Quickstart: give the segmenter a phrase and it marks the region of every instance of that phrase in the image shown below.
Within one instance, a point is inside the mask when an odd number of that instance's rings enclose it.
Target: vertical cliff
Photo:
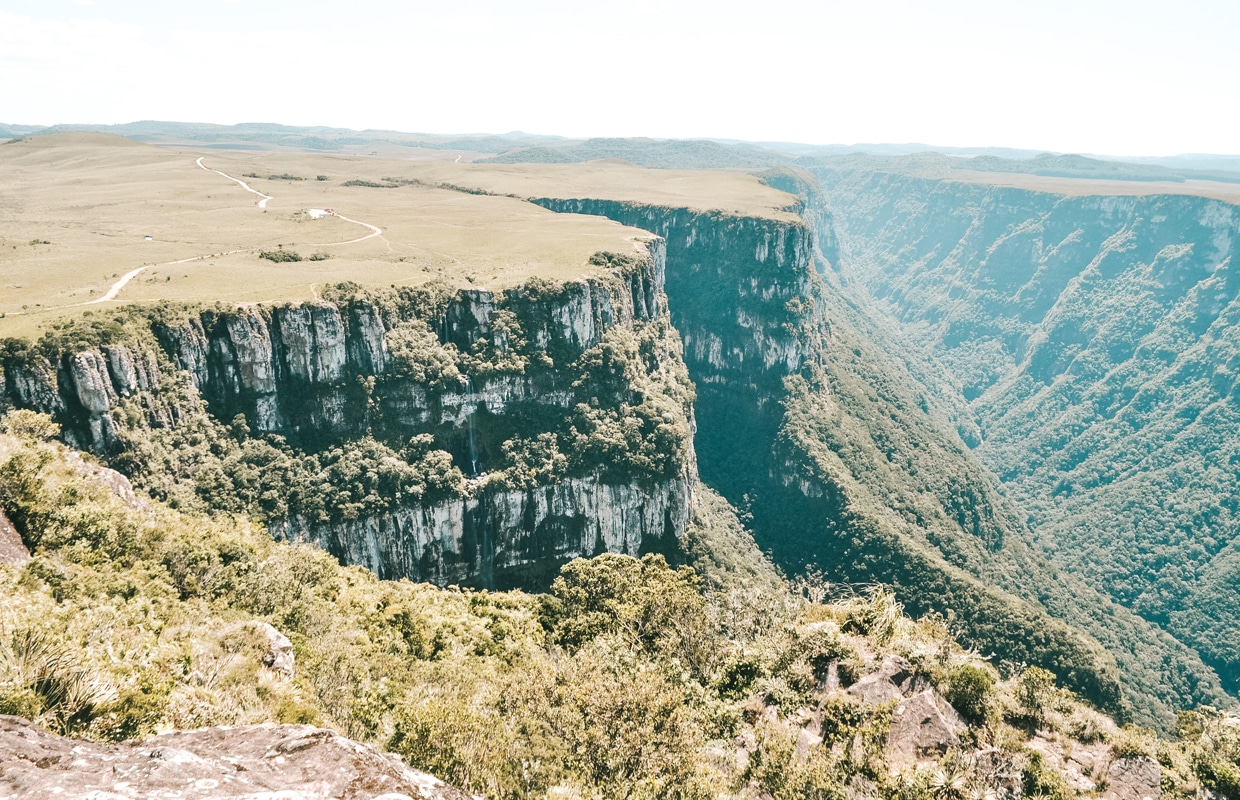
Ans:
[[[914,378],[856,327],[858,309],[843,286],[843,277],[818,243],[836,255],[830,214],[810,179],[794,175],[774,176],[804,193],[793,217],[762,218],[590,199],[539,199],[534,201],[561,212],[597,214],[660,234],[668,243],[668,293],[673,322],[685,338],[686,364],[698,388],[696,448],[702,476],[749,516],[759,544],[789,571],[819,570],[831,580],[851,584],[880,582],[895,586],[901,601],[916,613],[940,612],[960,620],[970,642],[1008,661],[1044,664],[1090,700],[1121,714],[1128,713],[1113,659],[1093,640],[1048,614],[1039,604],[1041,567],[1030,556],[1004,502],[961,442],[928,405]],[[1141,718],[1171,717],[1168,707],[1155,700],[1156,711],[1141,703]]]
[[[257,513],[277,537],[318,543],[346,562],[366,565],[378,575],[487,586],[542,585],[566,559],[603,552],[639,553],[673,548],[688,524],[694,479],[692,387],[684,373],[680,341],[670,326],[663,292],[665,255],[661,241],[650,240],[647,255],[598,254],[583,279],[561,283],[536,280],[502,291],[431,286],[373,291],[338,286],[331,302],[229,309],[129,310],[122,324],[87,322],[51,333],[38,343],[6,342],[3,393],[11,404],[50,413],[63,425],[67,442],[112,459],[155,493],[185,499],[187,485],[206,507]]]

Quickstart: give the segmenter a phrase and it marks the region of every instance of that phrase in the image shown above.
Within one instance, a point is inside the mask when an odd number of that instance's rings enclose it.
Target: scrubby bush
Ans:
[[[972,664],[963,664],[948,673],[946,683],[946,698],[965,719],[975,724],[983,722],[991,716],[994,708],[996,676],[992,670],[984,666]]]
[[[284,250],[282,247],[275,250],[260,250],[258,255],[260,259],[264,259],[277,263],[281,263],[298,262],[302,260],[301,256],[295,252],[290,250]]]

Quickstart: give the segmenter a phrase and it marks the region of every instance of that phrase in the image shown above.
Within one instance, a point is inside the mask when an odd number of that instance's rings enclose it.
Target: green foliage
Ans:
[[[459,355],[453,345],[442,345],[426,323],[415,319],[390,329],[386,335],[390,356],[397,374],[406,375],[418,383],[433,389],[459,386],[462,376],[456,364]]]
[[[271,261],[275,263],[283,263],[298,262],[302,260],[301,256],[295,252],[290,250],[284,250],[282,247],[275,250],[259,250],[258,258]]]
[[[1021,673],[1018,679],[1017,697],[1021,710],[1035,721],[1042,721],[1052,708],[1057,696],[1054,675],[1047,670],[1037,667],[1026,667]]]
[[[398,188],[399,184],[388,182],[382,183],[359,179],[353,179],[344,182],[340,185],[348,187],[383,188]]]
[[[704,674],[712,654],[708,645],[711,638],[705,600],[697,590],[697,577],[689,567],[672,570],[661,555],[647,555],[639,561],[627,556],[605,554],[590,560],[577,559],[564,566],[551,587],[551,596],[544,601],[540,616],[553,641],[573,651],[605,634],[616,637],[631,650],[654,658],[677,659],[700,675]]]
[[[547,596],[464,591],[380,580],[360,569],[343,567],[317,548],[276,543],[242,517],[206,517],[172,511],[155,501],[145,510],[133,509],[65,463],[59,444],[0,436],[0,469],[8,478],[3,504],[38,546],[26,568],[0,567],[0,709],[34,716],[58,729],[105,740],[140,737],[162,728],[293,720],[324,725],[402,753],[412,765],[488,797],[706,798],[735,796],[748,784],[773,797],[842,797],[854,775],[885,776],[881,752],[890,714],[839,693],[824,699],[821,686],[832,669],[846,682],[857,678],[863,653],[900,652],[943,673],[970,662],[936,622],[886,617],[894,602],[880,595],[823,604],[798,599],[751,544],[722,501],[707,494],[692,534],[703,553],[721,553],[727,564],[703,560],[704,576],[655,556],[606,555],[568,564]],[[294,679],[263,666],[266,641],[254,621],[270,622],[292,639],[297,661]],[[96,556],[75,521],[83,513],[62,507],[69,496],[103,533],[109,557]],[[797,748],[802,708],[818,708],[824,744]],[[747,765],[709,755],[714,742],[753,741]],[[37,420],[18,419],[9,426],[29,430]]]
[[[975,724],[981,723],[993,716],[996,698],[995,687],[997,677],[992,670],[979,665],[963,664],[948,674],[946,682],[946,698],[965,719]]]
[[[90,720],[100,714],[110,703],[107,688],[94,681],[92,673],[78,663],[71,648],[48,632],[39,632],[29,629],[16,629],[7,640],[0,642],[0,713],[23,716],[41,723],[58,733],[69,734],[81,731]]]
[[[1225,714],[1211,707],[1203,707],[1191,712],[1182,712],[1178,721],[1179,733],[1182,741],[1187,745],[1192,770],[1204,786],[1230,800],[1240,797],[1240,719],[1233,714]]]
[[[1240,622],[1240,606],[1235,600],[1237,514],[1236,449],[1237,282],[1236,233],[1219,202],[1199,197],[1136,194],[1111,200],[950,182],[837,166],[820,171],[840,224],[855,246],[856,278],[870,293],[892,304],[909,361],[922,361],[943,394],[986,434],[978,453],[1027,512],[1051,562],[1152,624],[1069,592],[1047,592],[1049,602],[1071,597],[1057,612],[1088,630],[1116,654],[1138,701],[1165,727],[1176,709],[1204,702],[1220,703],[1240,685],[1240,648],[1231,632]],[[1098,163],[1033,159],[1021,169],[1095,169]]]
[[[1023,792],[1027,796],[1045,798],[1049,800],[1071,800],[1073,793],[1066,785],[1062,776],[1047,765],[1042,755],[1035,751],[1029,751],[1027,764],[1021,775]]]

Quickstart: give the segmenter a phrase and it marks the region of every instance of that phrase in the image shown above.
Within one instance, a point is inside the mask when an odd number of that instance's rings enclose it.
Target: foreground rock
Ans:
[[[0,797],[48,797],[117,800],[124,798],[266,798],[270,800],[315,800],[334,797],[343,800],[469,800],[470,796],[427,774],[406,767],[398,758],[345,738],[333,732],[305,725],[269,725],[212,728],[167,734],[142,742],[103,744],[56,736],[21,718],[0,715]]]

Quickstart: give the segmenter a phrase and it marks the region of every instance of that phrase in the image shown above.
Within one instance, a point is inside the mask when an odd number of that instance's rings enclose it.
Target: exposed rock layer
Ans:
[[[0,792],[9,797],[122,798],[167,799],[285,798],[289,800],[469,800],[470,796],[427,774],[406,767],[398,758],[325,730],[306,725],[270,725],[210,728],[165,734],[146,741],[110,745],[59,737],[18,717],[0,716]]]
[[[54,363],[37,349],[5,359],[3,389],[8,404],[53,414],[70,444],[107,456],[124,449],[124,431],[133,427],[174,428],[195,411],[177,397],[200,394],[214,418],[228,425],[241,414],[251,435],[278,434],[295,447],[313,452],[373,434],[398,447],[413,435],[433,434],[435,447],[449,451],[470,480],[464,495],[425,502],[410,501],[376,515],[310,519],[296,516],[268,521],[278,537],[318,543],[346,562],[366,565],[383,577],[489,586],[544,585],[566,559],[609,551],[633,554],[666,549],[687,529],[696,474],[692,453],[673,475],[616,477],[602,468],[580,470],[566,479],[514,491],[487,482],[481,475],[504,456],[498,445],[516,431],[531,439],[544,431],[529,426],[566,416],[581,399],[581,377],[566,367],[615,329],[666,328],[664,242],[654,237],[645,243],[648,256],[608,255],[588,277],[560,285],[537,283],[500,292],[471,288],[381,302],[354,298],[346,302],[204,311],[179,321],[158,320],[134,342],[59,354]],[[497,360],[468,378],[426,376],[404,361],[391,342],[395,331],[412,334],[419,347]],[[679,344],[665,331],[657,357],[679,359]],[[523,366],[503,367],[520,353],[537,355]]]

